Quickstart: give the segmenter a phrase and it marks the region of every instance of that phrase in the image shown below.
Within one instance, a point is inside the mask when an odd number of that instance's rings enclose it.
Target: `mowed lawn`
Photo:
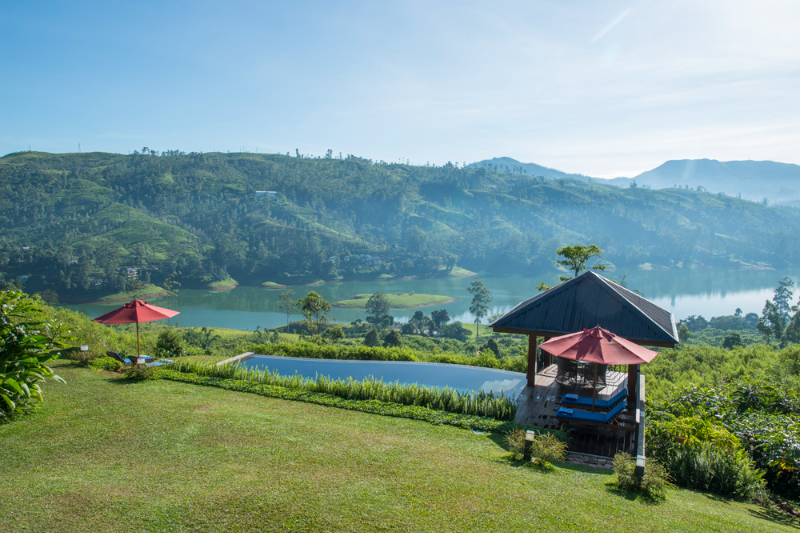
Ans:
[[[667,502],[654,506],[609,487],[610,474],[565,464],[549,475],[508,462],[506,451],[491,437],[464,430],[166,381],[121,384],[108,374],[56,362],[57,371],[69,384],[47,383],[43,408],[31,417],[0,426],[0,528],[3,532],[200,531],[421,531],[686,532],[771,532],[796,530],[793,524],[766,509],[685,490],[671,490]]]

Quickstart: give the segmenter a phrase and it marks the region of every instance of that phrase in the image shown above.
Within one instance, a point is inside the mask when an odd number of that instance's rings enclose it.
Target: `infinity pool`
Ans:
[[[475,391],[492,392],[496,395],[503,395],[514,398],[521,392],[526,383],[525,374],[516,372],[461,365],[413,362],[361,361],[298,358],[262,355],[256,355],[250,358],[243,358],[240,364],[248,368],[267,368],[282,375],[292,375],[296,373],[308,378],[314,378],[318,375],[336,379],[346,379],[350,377],[359,381],[371,376],[388,383],[398,381],[402,384],[417,384],[422,386],[442,388],[449,387],[460,392]]]

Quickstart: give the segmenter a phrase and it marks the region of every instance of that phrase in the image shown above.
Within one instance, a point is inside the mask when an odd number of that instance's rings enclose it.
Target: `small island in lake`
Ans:
[[[412,293],[386,293],[391,309],[409,309],[447,304],[457,300],[453,297],[442,295],[423,294],[411,292]],[[339,301],[332,304],[333,307],[349,309],[365,309],[366,305],[372,294],[357,294],[346,300]]]

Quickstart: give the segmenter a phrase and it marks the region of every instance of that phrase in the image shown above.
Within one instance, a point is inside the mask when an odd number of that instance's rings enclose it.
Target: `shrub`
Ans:
[[[38,301],[18,291],[0,291],[0,420],[24,411],[29,407],[32,399],[42,400],[42,394],[39,382],[48,377],[63,383],[61,378],[53,374],[52,369],[44,363],[56,358],[59,354],[47,352],[60,344],[59,339],[63,338],[65,331],[62,325],[55,321],[45,319]]]
[[[129,367],[125,368],[123,375],[124,375],[124,379],[134,381],[141,381],[151,379],[154,377],[154,369],[144,364],[136,364]]]
[[[639,491],[646,497],[654,501],[663,501],[667,495],[667,489],[670,485],[669,476],[664,466],[654,459],[647,459],[644,475],[639,479],[635,474],[635,462],[630,454],[620,453],[614,457],[613,464],[616,485],[621,489]]]
[[[566,459],[567,451],[567,444],[549,433],[538,433],[530,445],[530,452],[533,465],[544,470],[550,470],[553,468],[552,461],[562,461]]]
[[[490,351],[493,353],[496,358],[500,359],[500,347],[495,339],[490,339],[484,343],[479,349],[480,352],[483,353]]]
[[[90,368],[115,372],[121,368],[123,364],[117,360],[113,358],[103,356],[105,357],[99,357],[91,360],[88,365]]]
[[[368,347],[376,347],[380,346],[380,342],[377,330],[373,329],[365,336],[364,345]]]
[[[525,430],[521,429],[515,429],[506,434],[504,441],[515,460],[521,460],[525,454],[526,442],[525,438],[526,434]]]
[[[155,354],[157,358],[178,357],[185,355],[182,338],[171,329],[168,329],[161,332],[158,337],[156,345]]]
[[[395,330],[391,330],[386,336],[383,344],[385,348],[398,347],[398,348],[402,346],[402,339],[399,333]]]

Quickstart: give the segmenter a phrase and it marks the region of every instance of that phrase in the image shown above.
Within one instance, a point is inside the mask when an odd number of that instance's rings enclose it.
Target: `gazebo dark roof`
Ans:
[[[672,314],[639,295],[589,270],[583,274],[524,301],[490,325],[495,331],[552,337],[591,328],[598,325],[616,334],[640,344],[656,346],[674,346],[679,340]]]

